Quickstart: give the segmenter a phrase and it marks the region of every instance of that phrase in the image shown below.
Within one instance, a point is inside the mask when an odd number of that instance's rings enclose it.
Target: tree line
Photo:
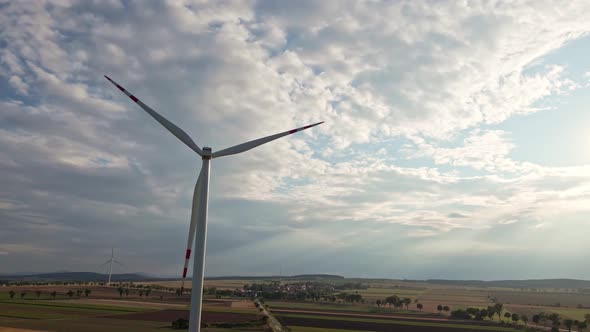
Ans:
[[[409,309],[409,305],[411,304],[413,300],[411,298],[407,297],[403,298],[399,297],[396,295],[392,295],[382,300],[377,300],[376,303],[378,307],[381,307],[381,305],[386,306],[397,308],[402,308],[405,306],[407,311]],[[420,303],[419,309],[421,310],[422,306]]]
[[[74,291],[70,289],[68,292],[64,293],[64,295],[68,295],[71,299],[74,295],[76,295],[80,298],[83,293],[87,298],[93,292],[89,289],[83,289],[85,290],[79,289],[75,291]],[[51,299],[56,299],[57,295],[58,295],[57,291],[50,291],[52,292],[47,292]],[[14,290],[10,290],[8,293],[10,300],[13,300],[14,298],[17,294]],[[19,293],[21,301],[22,299],[23,301],[28,294],[27,291],[22,291]],[[40,290],[37,290],[33,292],[35,294],[37,299],[39,299],[42,294],[44,294],[44,292]]]
[[[484,309],[476,308],[458,309],[451,312],[450,316],[459,319],[466,319],[483,320],[487,319],[491,320],[497,315],[499,322],[518,324],[521,322],[528,328],[529,318],[526,314],[511,313],[504,310],[504,306],[500,303],[495,304]],[[590,322],[590,312],[584,316],[584,320],[563,319],[558,313],[548,313],[540,312],[539,314],[535,314],[530,318],[537,328],[540,322],[544,326],[550,325],[552,331],[558,332],[561,325],[571,332],[573,327],[580,331],[587,329]],[[440,313],[441,307],[439,304],[438,309]]]

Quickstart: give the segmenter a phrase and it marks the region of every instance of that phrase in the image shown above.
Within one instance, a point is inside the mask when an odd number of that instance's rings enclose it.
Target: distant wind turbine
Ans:
[[[181,288],[181,292],[183,291],[194,238],[196,237],[195,250],[197,254],[194,258],[189,326],[189,331],[200,331],[202,295],[206,247],[209,184],[210,168],[210,161],[215,158],[241,153],[282,137],[319,125],[324,121],[313,124],[272,135],[246,142],[215,152],[209,147],[200,148],[187,133],[163,117],[106,75],[104,76],[108,80],[181,141],[202,158],[202,167],[194,190],[190,223]]]
[[[113,263],[116,263],[120,265],[124,265],[123,264],[115,259],[114,252],[114,248],[112,248],[112,253],[111,258],[104,263],[99,266],[102,267],[107,264],[110,263],[110,268],[108,280],[107,285],[108,286],[110,285],[111,281],[113,267]]]

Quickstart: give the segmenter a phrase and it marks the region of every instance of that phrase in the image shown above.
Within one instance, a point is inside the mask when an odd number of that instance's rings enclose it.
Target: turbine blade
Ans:
[[[111,262],[110,258],[109,260],[108,260],[99,266],[100,267],[102,267]]]
[[[185,257],[185,261],[182,275],[181,288],[181,295],[184,291],[184,284],[186,280],[187,270],[188,272],[188,266],[190,259],[193,246],[193,242],[195,237],[196,225],[198,217],[199,201],[201,186],[200,181],[201,175],[200,173],[195,186],[194,192],[189,230],[188,240],[186,252]]]
[[[116,260],[113,260],[114,262],[122,266],[124,265],[124,264]]]
[[[166,119],[158,113],[145,104],[140,100],[117,83],[108,77],[105,75],[103,76],[113,84],[133,101],[138,104],[138,105],[175,136],[184,143],[190,148],[202,157],[202,151],[196,143],[192,139],[189,135],[180,128],[171,122]]]
[[[280,133],[268,136],[247,142],[230,147],[213,153],[211,158],[216,158],[229,155],[237,154],[251,149],[282,137],[288,135],[316,126],[323,123],[323,121],[317,123],[294,129]]]

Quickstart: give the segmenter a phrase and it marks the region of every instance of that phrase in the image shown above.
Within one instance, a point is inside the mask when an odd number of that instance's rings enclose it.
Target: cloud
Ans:
[[[17,250],[9,262],[10,270],[22,270],[34,263],[44,270],[54,269],[57,256],[83,248],[93,256],[73,255],[58,268],[95,269],[91,259],[105,257],[114,245],[129,262],[129,269],[171,274],[180,270],[192,192],[200,164],[199,158],[163,129],[101,76],[107,74],[190,134],[198,144],[218,149],[324,119],[323,125],[237,156],[213,160],[210,220],[208,272],[215,274],[267,271],[275,258],[263,258],[256,267],[239,265],[245,256],[279,248],[283,259],[293,259],[300,270],[323,268],[352,275],[359,272],[342,258],[373,254],[367,269],[393,274],[393,267],[380,270],[378,260],[403,260],[405,251],[385,254],[392,239],[403,245],[445,237],[444,246],[452,244],[459,233],[493,232],[501,222],[520,220],[501,227],[529,227],[588,212],[588,166],[549,167],[511,158],[517,143],[508,131],[490,127],[516,115],[525,116],[545,109],[544,98],[565,96],[578,87],[561,64],[544,64],[538,59],[588,32],[587,4],[572,3],[555,8],[551,3],[533,2],[526,4],[442,3],[434,8],[415,2],[365,3],[297,2],[217,3],[195,2],[146,3],[133,1],[39,2],[31,3],[11,2],[0,7],[0,46],[0,78],[0,110],[0,243],[28,246],[34,238],[39,251]],[[456,255],[475,246],[478,254],[497,253],[503,244],[462,238],[466,244],[440,253]],[[53,259],[39,259],[40,250]],[[237,271],[228,271],[226,266],[241,266]],[[430,249],[422,250],[425,261]]]
[[[505,132],[498,130],[482,132],[479,130],[474,130],[465,138],[460,146],[451,148],[446,148],[438,146],[438,144],[430,144],[422,139],[417,139],[414,147],[408,149],[411,158],[415,158],[428,156],[437,164],[450,164],[456,166],[468,166],[480,170],[484,170],[493,171],[498,168],[502,171],[515,171],[516,165],[508,156],[514,146]]]
[[[450,218],[465,218],[469,216],[460,213],[454,212],[453,213],[449,213],[447,216]]]
[[[28,85],[18,76],[12,76],[8,81],[11,86],[21,94],[23,95],[27,95],[28,93]]]

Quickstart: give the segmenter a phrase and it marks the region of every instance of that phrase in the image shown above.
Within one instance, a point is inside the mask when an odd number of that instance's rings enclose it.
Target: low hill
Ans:
[[[225,276],[209,277],[205,277],[206,280],[263,280],[272,279],[295,280],[310,280],[315,279],[313,280],[322,279],[344,279],[344,276],[325,274],[303,274],[305,275],[283,276],[279,276],[275,275],[271,276]]]
[[[91,272],[57,272],[53,273],[43,273],[19,275],[4,275],[0,276],[0,280],[9,281],[16,281],[23,282],[27,281],[32,282],[44,282],[67,281],[89,282],[104,281],[108,280],[108,276],[109,275]],[[124,281],[122,282],[131,281],[145,281],[162,280],[162,279],[139,273],[127,273],[125,274],[112,274],[111,281],[115,282]]]

